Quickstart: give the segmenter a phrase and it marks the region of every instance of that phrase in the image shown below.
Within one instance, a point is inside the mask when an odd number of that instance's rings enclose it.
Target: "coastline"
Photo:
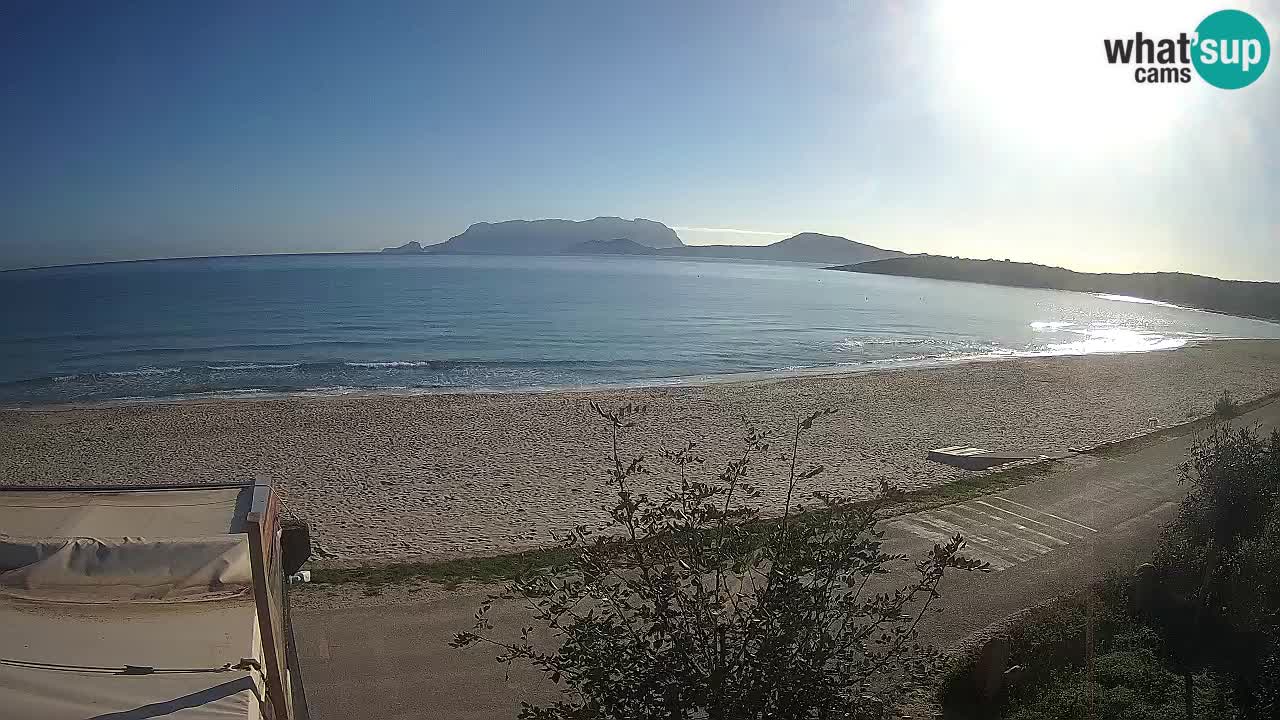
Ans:
[[[995,286],[1075,292],[1104,297],[1132,298],[1183,309],[1275,323],[1280,322],[1280,316],[1263,316],[1237,308],[1211,307],[1192,301],[1153,297],[1161,293],[1150,288],[1136,289],[1130,286],[1104,289],[1099,284],[1088,287],[1070,286],[1066,281],[1097,283],[1141,280],[1159,277],[1218,283],[1217,295],[1228,295],[1224,288],[1248,288],[1274,292],[1280,288],[1280,283],[1266,281],[1230,279],[1176,272],[1104,273],[1081,272],[1032,263],[956,258],[920,254],[850,264],[825,266],[824,270]],[[1024,276],[1021,282],[1005,278],[1003,282],[981,276],[990,263],[999,268],[1013,268],[1013,272],[1029,272],[1039,276],[1034,280]],[[1266,306],[1266,298],[1255,298],[1252,302]],[[905,261],[907,267],[892,267]],[[945,264],[940,268],[933,264],[938,262]],[[1201,287],[1198,294],[1205,294]]]
[[[267,474],[282,491],[288,511],[310,521],[330,565],[453,559],[550,545],[550,534],[599,521],[609,496],[602,479],[605,434],[592,417],[588,403],[613,404],[632,400],[650,405],[649,417],[629,439],[626,450],[650,452],[695,440],[711,473],[740,445],[744,417],[781,435],[796,415],[826,406],[842,410],[820,428],[801,458],[829,467],[804,494],[823,489],[867,497],[883,478],[908,491],[936,487],[974,474],[924,461],[927,448],[962,443],[997,449],[1059,449],[1107,442],[1207,413],[1224,388],[1243,402],[1280,390],[1280,342],[1239,340],[1198,343],[1169,352],[999,358],[1000,362],[960,362],[921,368],[872,368],[693,384],[491,393],[364,394],[33,408],[0,411],[0,479],[15,484],[73,484],[127,482],[211,482]],[[762,506],[781,505],[776,478],[782,460],[773,452],[756,471]]]
[[[54,412],[62,410],[181,404],[208,404],[284,400],[379,397],[413,397],[443,395],[527,395],[572,393],[618,392],[667,388],[692,388],[708,386],[774,382],[803,378],[821,378],[884,372],[908,372],[960,365],[1071,357],[1101,357],[1174,352],[1194,347],[1219,343],[1254,342],[1280,342],[1265,338],[1202,337],[1185,339],[1180,346],[1145,350],[1097,351],[1084,353],[1054,352],[993,353],[951,356],[921,356],[814,366],[670,376],[601,383],[504,387],[494,386],[368,387],[347,386],[294,389],[251,388],[170,396],[112,398],[96,401],[76,401],[60,403],[35,403],[28,405],[0,405],[0,412]]]

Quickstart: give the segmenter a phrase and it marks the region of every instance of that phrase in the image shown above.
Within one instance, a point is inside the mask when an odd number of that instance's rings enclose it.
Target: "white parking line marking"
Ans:
[[[1063,534],[1068,535],[1077,539],[1084,539],[1084,537],[1056,527],[1043,522],[988,503],[982,500],[974,500],[975,504],[983,505],[999,512],[1005,513],[1050,529]]]
[[[914,521],[943,529],[954,535],[959,534],[963,536],[965,540],[978,545],[988,552],[995,554],[1003,559],[1010,559],[1016,562],[1024,562],[1033,558],[1034,554],[1030,555],[1004,545],[991,538],[979,534],[969,529],[952,524],[934,517],[917,516]]]
[[[899,520],[890,522],[890,526],[898,527],[919,537],[933,541],[940,544],[944,544],[950,541],[951,537],[908,520]],[[1002,558],[996,557],[986,557],[992,553],[983,553],[983,556],[979,558],[989,563],[994,570],[1004,570],[1013,564]]]
[[[1046,546],[989,524],[963,515],[947,508],[939,508],[938,511],[945,512],[968,523],[977,525],[990,530],[1000,535],[1010,538],[1018,543],[1028,545],[1038,554],[1043,554],[1051,551],[1053,549]]]
[[[1021,530],[1035,534],[1049,541],[1061,546],[1065,546],[1070,544],[1070,542],[1057,537],[1023,525],[1009,518],[985,512],[967,505],[962,504],[955,506],[991,519],[995,521],[1007,523]],[[1066,535],[1080,539],[1083,536],[1079,536],[1045,525],[1049,528]]]
[[[1097,530],[1086,525],[1025,505],[997,495],[992,495],[991,497],[1011,504],[1070,524],[1092,532],[1098,532]]]

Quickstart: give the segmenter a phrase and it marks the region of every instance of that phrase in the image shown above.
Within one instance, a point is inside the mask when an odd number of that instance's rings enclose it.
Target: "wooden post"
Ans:
[[[293,720],[286,656],[284,644],[286,638],[281,604],[283,595],[278,540],[278,500],[267,479],[260,477],[256,479],[250,511],[247,517],[247,528],[253,579],[254,596],[265,661],[267,695],[276,720]]]

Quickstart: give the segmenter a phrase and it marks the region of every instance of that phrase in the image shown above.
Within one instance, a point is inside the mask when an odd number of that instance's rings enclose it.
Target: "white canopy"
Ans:
[[[102,720],[259,718],[265,701],[263,658],[245,524],[253,486],[206,489],[0,491],[0,690],[0,716],[36,720]]]

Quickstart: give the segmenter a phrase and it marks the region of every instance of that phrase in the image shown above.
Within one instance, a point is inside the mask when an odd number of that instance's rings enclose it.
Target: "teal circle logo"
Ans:
[[[1192,60],[1197,73],[1211,85],[1225,89],[1238,89],[1249,85],[1258,79],[1266,68],[1270,54],[1269,38],[1263,25],[1250,14],[1237,10],[1222,10],[1209,15],[1196,28],[1198,38]]]

